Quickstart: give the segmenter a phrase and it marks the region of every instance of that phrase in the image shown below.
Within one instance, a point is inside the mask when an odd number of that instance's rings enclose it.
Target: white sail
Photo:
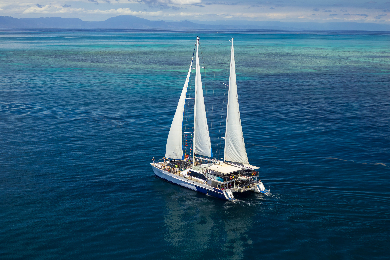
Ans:
[[[228,98],[227,113],[226,126],[225,139],[224,160],[227,161],[236,162],[245,164],[249,164],[244,141],[241,123],[238,100],[236,78],[235,66],[234,53],[233,40],[232,38],[231,56],[229,86]]]
[[[182,129],[183,115],[185,106],[186,94],[188,86],[191,71],[193,62],[193,58],[192,58],[189,70],[187,76],[177,107],[171,126],[168,137],[166,147],[166,153],[164,157],[174,159],[183,159],[182,138]]]
[[[194,121],[194,146],[193,150],[195,154],[212,157],[211,149],[211,145],[206,115],[201,78],[199,60],[198,52],[199,46],[199,38],[197,38],[196,61],[195,91],[195,98]]]

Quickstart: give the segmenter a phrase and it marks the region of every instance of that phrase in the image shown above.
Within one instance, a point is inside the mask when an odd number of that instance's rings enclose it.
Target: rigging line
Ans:
[[[188,142],[187,133],[189,132],[186,132],[187,128],[188,122],[189,111],[186,110],[191,110],[190,104],[187,103],[188,109],[184,109],[184,129],[182,139],[185,143],[184,150],[184,154],[188,154]],[[195,53],[195,49],[194,47],[193,54],[191,59],[190,70],[190,74],[188,80],[188,89],[191,90],[191,84],[189,84],[191,79],[191,73],[193,65]],[[190,95],[189,91],[187,91],[185,100],[190,99],[189,97]]]

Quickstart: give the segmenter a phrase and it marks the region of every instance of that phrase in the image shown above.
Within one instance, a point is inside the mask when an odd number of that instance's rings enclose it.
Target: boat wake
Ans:
[[[372,163],[360,162],[352,160],[347,160],[339,158],[329,157],[325,159],[332,160],[337,160],[347,162],[351,162],[359,164],[370,165],[375,165],[387,167],[390,167],[390,166],[384,163],[378,163],[380,162],[375,163],[375,162]]]

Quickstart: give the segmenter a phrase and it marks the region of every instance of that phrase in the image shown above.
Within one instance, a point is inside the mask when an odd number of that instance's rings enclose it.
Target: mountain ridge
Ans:
[[[197,21],[193,22],[188,20],[176,22],[164,21],[153,21],[138,17],[129,15],[123,15],[112,17],[104,21],[84,21],[79,18],[46,17],[36,18],[15,18],[8,16],[0,16],[0,29],[82,29],[123,29],[178,30],[284,30],[288,31],[317,30],[341,30],[378,31],[390,31],[390,25],[385,24],[346,22],[314,23],[302,22],[258,21],[260,22],[246,21],[214,21],[209,23]]]

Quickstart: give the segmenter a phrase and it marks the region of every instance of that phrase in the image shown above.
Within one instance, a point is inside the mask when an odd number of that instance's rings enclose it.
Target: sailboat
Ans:
[[[196,41],[195,70],[194,127],[193,133],[192,148],[192,158],[188,155],[183,153],[183,118],[187,96],[187,90],[195,57],[192,57],[190,65],[168,136],[167,140],[165,157],[158,161],[153,161],[151,165],[155,175],[163,179],[186,188],[203,193],[210,196],[230,201],[237,201],[234,195],[236,193],[251,192],[267,194],[269,192],[259,178],[258,167],[249,164],[244,141],[241,123],[237,91],[233,39],[232,37],[229,86],[226,125],[224,155],[224,159],[220,160],[213,158],[203,93],[199,61],[199,38],[198,36]]]

